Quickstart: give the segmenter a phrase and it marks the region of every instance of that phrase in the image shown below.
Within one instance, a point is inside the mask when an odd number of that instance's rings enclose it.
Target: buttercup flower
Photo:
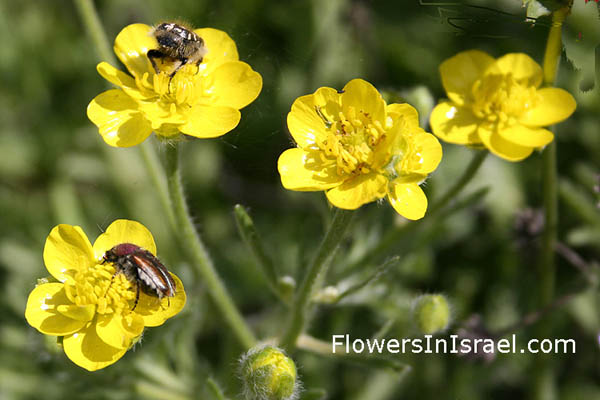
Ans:
[[[235,42],[224,32],[210,28],[197,29],[193,31],[203,39],[206,53],[199,65],[185,64],[172,77],[173,67],[167,63],[157,62],[158,67],[166,67],[157,73],[147,55],[148,51],[159,47],[150,26],[142,24],[133,24],[124,28],[115,39],[114,50],[119,59],[127,68],[128,74],[103,61],[96,68],[101,76],[119,88],[103,92],[91,101],[87,110],[88,117],[97,126],[105,142],[112,146],[127,147],[136,145],[144,141],[153,131],[161,137],[172,138],[182,134],[203,138],[213,138],[223,135],[236,127],[240,119],[240,110],[256,99],[262,87],[262,77],[247,64],[239,60]]]
[[[76,364],[90,371],[98,370],[116,362],[141,337],[144,327],[159,326],[182,309],[186,301],[186,294],[179,278],[171,274],[176,284],[175,296],[160,300],[141,291],[136,306],[136,286],[122,273],[115,274],[115,266],[110,263],[102,263],[104,254],[117,244],[132,243],[156,255],[156,247],[151,233],[137,221],[117,220],[110,225],[104,233],[100,235],[92,246],[80,227],[62,224],[55,227],[47,238],[43,254],[46,268],[57,282],[42,283],[35,287],[28,298],[25,314],[28,323],[44,334],[63,337],[62,343],[66,355]]]
[[[442,149],[437,139],[419,127],[417,110],[407,104],[393,104],[387,105],[377,90],[369,83],[360,79],[351,80],[340,93],[333,88],[321,87],[313,94],[300,97],[293,104],[287,120],[289,130],[298,147],[286,150],[279,158],[278,167],[283,186],[288,189],[302,191],[326,191],[327,198],[334,206],[344,209],[356,209],[362,205],[386,196],[395,210],[406,218],[415,220],[423,217],[427,207],[427,198],[419,186],[438,165],[442,156]]]
[[[574,112],[576,105],[574,98],[567,91],[557,88],[540,88],[543,78],[543,72],[540,66],[526,54],[512,53],[496,59],[481,51],[471,50],[459,54],[443,62],[440,67],[442,82],[450,101],[439,103],[433,110],[430,121],[433,133],[443,140],[452,143],[473,146],[484,146],[498,156],[510,161],[519,161],[529,156],[536,149],[551,143],[555,135],[542,127],[555,124],[567,118]]]

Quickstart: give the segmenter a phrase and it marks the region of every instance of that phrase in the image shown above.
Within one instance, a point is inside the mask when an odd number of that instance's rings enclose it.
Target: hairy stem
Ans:
[[[112,64],[116,64],[116,59],[101,23],[100,19],[95,8],[92,0],[74,0],[77,9],[81,19],[101,59]]]
[[[555,258],[555,248],[557,240],[558,209],[557,204],[558,190],[557,192],[556,142],[554,141],[546,147],[543,153],[543,201],[545,221],[544,231],[542,237],[538,269],[539,290],[538,301],[538,307],[548,307],[552,304],[554,296],[556,271]],[[543,67],[544,80],[545,84],[550,86],[554,84],[562,49],[562,24],[571,9],[566,7],[552,13],[552,24],[548,36],[544,58]],[[550,361],[545,357],[539,357],[536,363],[534,382],[534,392],[532,398],[537,399],[556,399],[556,389],[554,383],[554,372]],[[551,327],[547,321],[539,326],[539,337],[547,336]]]
[[[347,276],[362,266],[374,260],[374,258],[386,253],[390,248],[399,243],[401,238],[415,229],[423,222],[429,220],[445,207],[448,203],[456,197],[474,177],[486,158],[488,151],[481,151],[477,150],[464,171],[457,181],[436,201],[431,204],[424,219],[405,224],[397,228],[389,230],[381,239],[375,247],[367,252],[364,256],[347,268],[343,276]]]
[[[281,346],[291,351],[295,347],[297,339],[304,329],[307,321],[310,310],[310,300],[313,294],[320,284],[321,279],[325,274],[346,231],[352,217],[352,212],[340,209],[336,209],[332,222],[308,270],[294,300],[291,317],[285,332],[281,340]]]
[[[179,165],[179,143],[166,146],[166,160],[167,182],[175,219],[179,229],[179,238],[187,251],[194,265],[217,308],[239,342],[246,348],[252,348],[256,343],[256,339],[239,312],[221,280],[209,256],[206,248],[194,226],[186,203]]]

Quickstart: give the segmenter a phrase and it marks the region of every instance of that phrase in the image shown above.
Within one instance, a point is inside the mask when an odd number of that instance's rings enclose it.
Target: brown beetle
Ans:
[[[164,265],[150,252],[134,244],[128,243],[123,243],[113,247],[104,254],[102,263],[112,262],[116,269],[115,275],[118,273],[123,273],[129,281],[136,285],[136,298],[132,311],[136,308],[139,300],[140,288],[145,293],[151,296],[161,299],[165,297],[173,297],[176,292],[176,284],[170,273]]]

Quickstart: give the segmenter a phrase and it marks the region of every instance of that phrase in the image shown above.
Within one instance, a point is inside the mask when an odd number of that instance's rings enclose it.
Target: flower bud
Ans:
[[[437,294],[435,295],[424,295],[418,298],[414,305],[413,316],[415,322],[419,330],[424,334],[434,334],[446,329],[450,322],[451,316],[450,308],[447,299],[442,295]]]
[[[332,304],[339,300],[340,293],[338,288],[334,286],[327,286],[317,293],[315,295],[312,300],[319,303],[328,304]]]
[[[293,277],[289,276],[283,276],[278,279],[277,285],[282,297],[286,300],[291,300],[293,296],[296,287],[296,283]]]
[[[282,349],[271,346],[259,346],[252,349],[241,358],[240,362],[241,378],[243,382],[244,390],[244,394],[247,400],[292,400],[297,398],[299,383],[297,379],[297,373],[295,365],[292,359],[286,356]]]

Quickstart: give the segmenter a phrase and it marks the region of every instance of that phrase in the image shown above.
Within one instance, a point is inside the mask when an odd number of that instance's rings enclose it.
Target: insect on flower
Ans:
[[[136,298],[132,310],[136,309],[139,299],[140,289],[148,295],[159,298],[175,296],[176,290],[176,284],[167,268],[150,252],[134,244],[128,243],[123,243],[115,246],[104,254],[102,263],[112,262],[116,269],[115,275],[122,272],[128,280],[136,285]]]
[[[181,67],[187,64],[199,64],[207,52],[203,39],[190,29],[176,23],[169,22],[159,24],[152,32],[159,45],[159,49],[152,49],[147,52],[147,56],[156,72],[160,72],[164,64],[171,65],[172,70],[170,73],[171,78]]]

